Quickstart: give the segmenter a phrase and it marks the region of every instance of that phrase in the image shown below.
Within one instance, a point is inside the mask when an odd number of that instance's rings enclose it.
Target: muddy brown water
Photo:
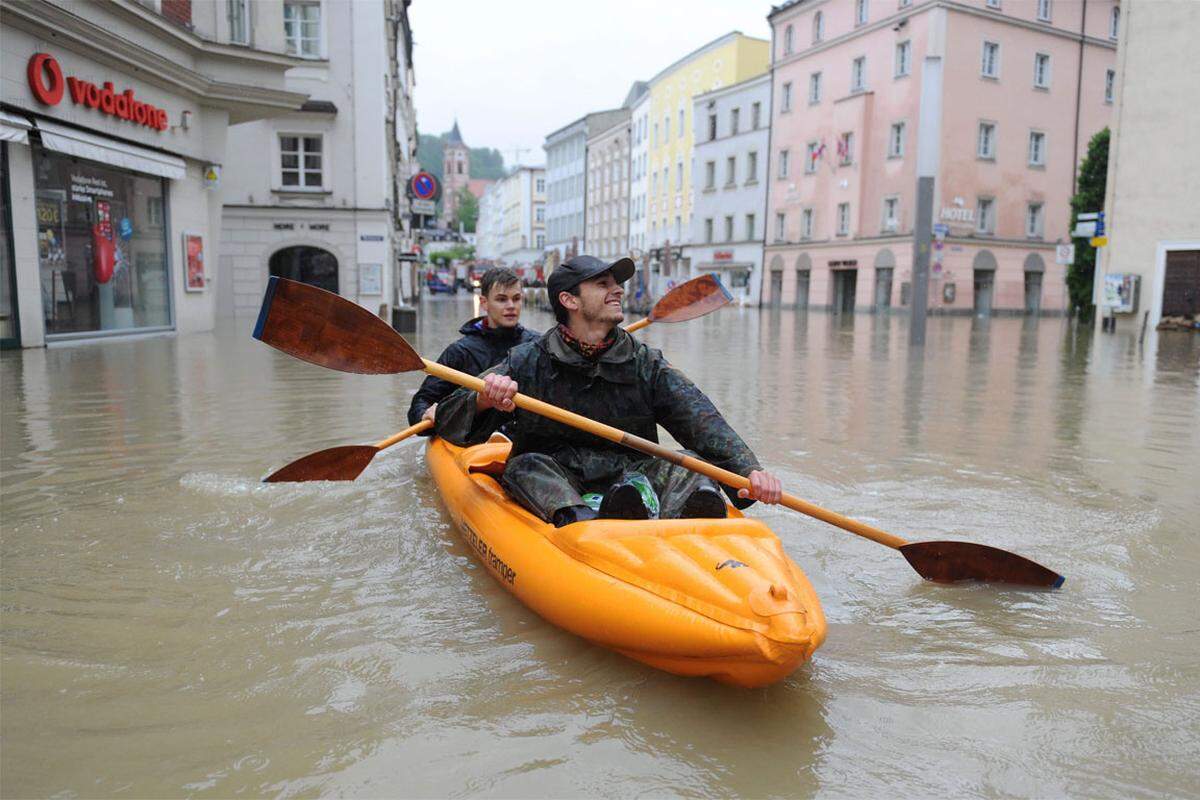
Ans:
[[[0,793],[7,797],[342,796],[637,797],[1196,797],[1200,745],[1200,343],[1187,334],[1081,335],[1060,319],[932,319],[923,355],[909,354],[905,318],[725,309],[711,317],[643,332],[706,391],[791,492],[912,539],[961,537],[1021,552],[1067,575],[1061,592],[924,584],[897,553],[786,510],[756,507],[818,589],[829,624],[828,640],[813,660],[780,685],[750,692],[664,674],[588,644],[541,621],[489,578],[452,529],[414,441],[385,453],[353,484],[264,485],[259,478],[295,457],[326,446],[376,441],[398,429],[418,378],[340,375],[290,359],[250,339],[248,320],[202,335],[3,354],[0,577]],[[414,345],[434,357],[472,308],[465,299],[426,303]]]

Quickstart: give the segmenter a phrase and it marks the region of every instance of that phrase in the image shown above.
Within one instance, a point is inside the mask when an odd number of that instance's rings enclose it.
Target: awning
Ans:
[[[26,118],[13,115],[0,111],[0,140],[25,144],[28,140],[28,130],[32,127],[32,123]]]
[[[172,179],[183,179],[186,173],[185,163],[182,159],[137,146],[120,142],[43,120],[37,120],[37,126],[44,146],[53,150],[123,168]]]

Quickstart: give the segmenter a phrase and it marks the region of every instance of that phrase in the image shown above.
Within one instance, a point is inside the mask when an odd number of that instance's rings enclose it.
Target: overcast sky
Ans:
[[[620,106],[633,80],[647,80],[680,57],[732,30],[768,40],[771,34],[766,19],[771,3],[749,0],[608,0],[599,3],[580,0],[414,0],[409,9],[414,41],[416,119],[421,133],[438,134],[450,129],[456,116],[466,144],[501,149],[509,167],[513,162],[512,147],[527,148],[518,161],[528,164],[544,164],[543,137],[590,111]]]

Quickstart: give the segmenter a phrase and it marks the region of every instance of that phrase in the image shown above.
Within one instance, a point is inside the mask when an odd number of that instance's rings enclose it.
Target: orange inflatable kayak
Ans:
[[[427,448],[428,465],[450,514],[469,546],[495,579],[546,620],[583,638],[660,669],[685,676],[705,676],[737,686],[758,687],[780,681],[808,659],[825,638],[826,624],[819,601],[806,576],[786,555],[778,538],[762,523],[731,509],[729,519],[631,521],[602,519],[555,529],[512,501],[497,483],[512,443],[500,436],[487,443],[463,449],[433,437]]]

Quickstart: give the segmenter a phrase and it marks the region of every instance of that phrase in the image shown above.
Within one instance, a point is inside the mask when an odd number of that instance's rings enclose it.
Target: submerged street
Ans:
[[[1196,796],[1200,775],[1183,768],[1200,748],[1200,627],[1195,614],[1200,562],[1200,341],[1189,333],[1080,333],[1064,319],[933,317],[924,351],[909,351],[907,317],[728,308],[689,323],[655,325],[638,334],[690,375],[791,493],[911,540],[965,539],[1016,551],[1066,575],[1061,591],[925,584],[898,553],[778,506],[750,509],[776,532],[820,595],[830,631],[812,661],[778,686],[750,691],[670,676],[578,639],[542,621],[491,578],[452,527],[425,468],[421,442],[409,441],[380,454],[356,483],[262,484],[262,476],[305,453],[334,445],[375,442],[398,430],[421,375],[354,377],[299,362],[250,339],[250,318],[209,334],[2,353],[0,578],[4,794],[11,796],[666,796]],[[434,359],[474,308],[462,295],[423,302],[413,346]],[[551,323],[549,314],[527,309],[522,321],[540,331]]]

